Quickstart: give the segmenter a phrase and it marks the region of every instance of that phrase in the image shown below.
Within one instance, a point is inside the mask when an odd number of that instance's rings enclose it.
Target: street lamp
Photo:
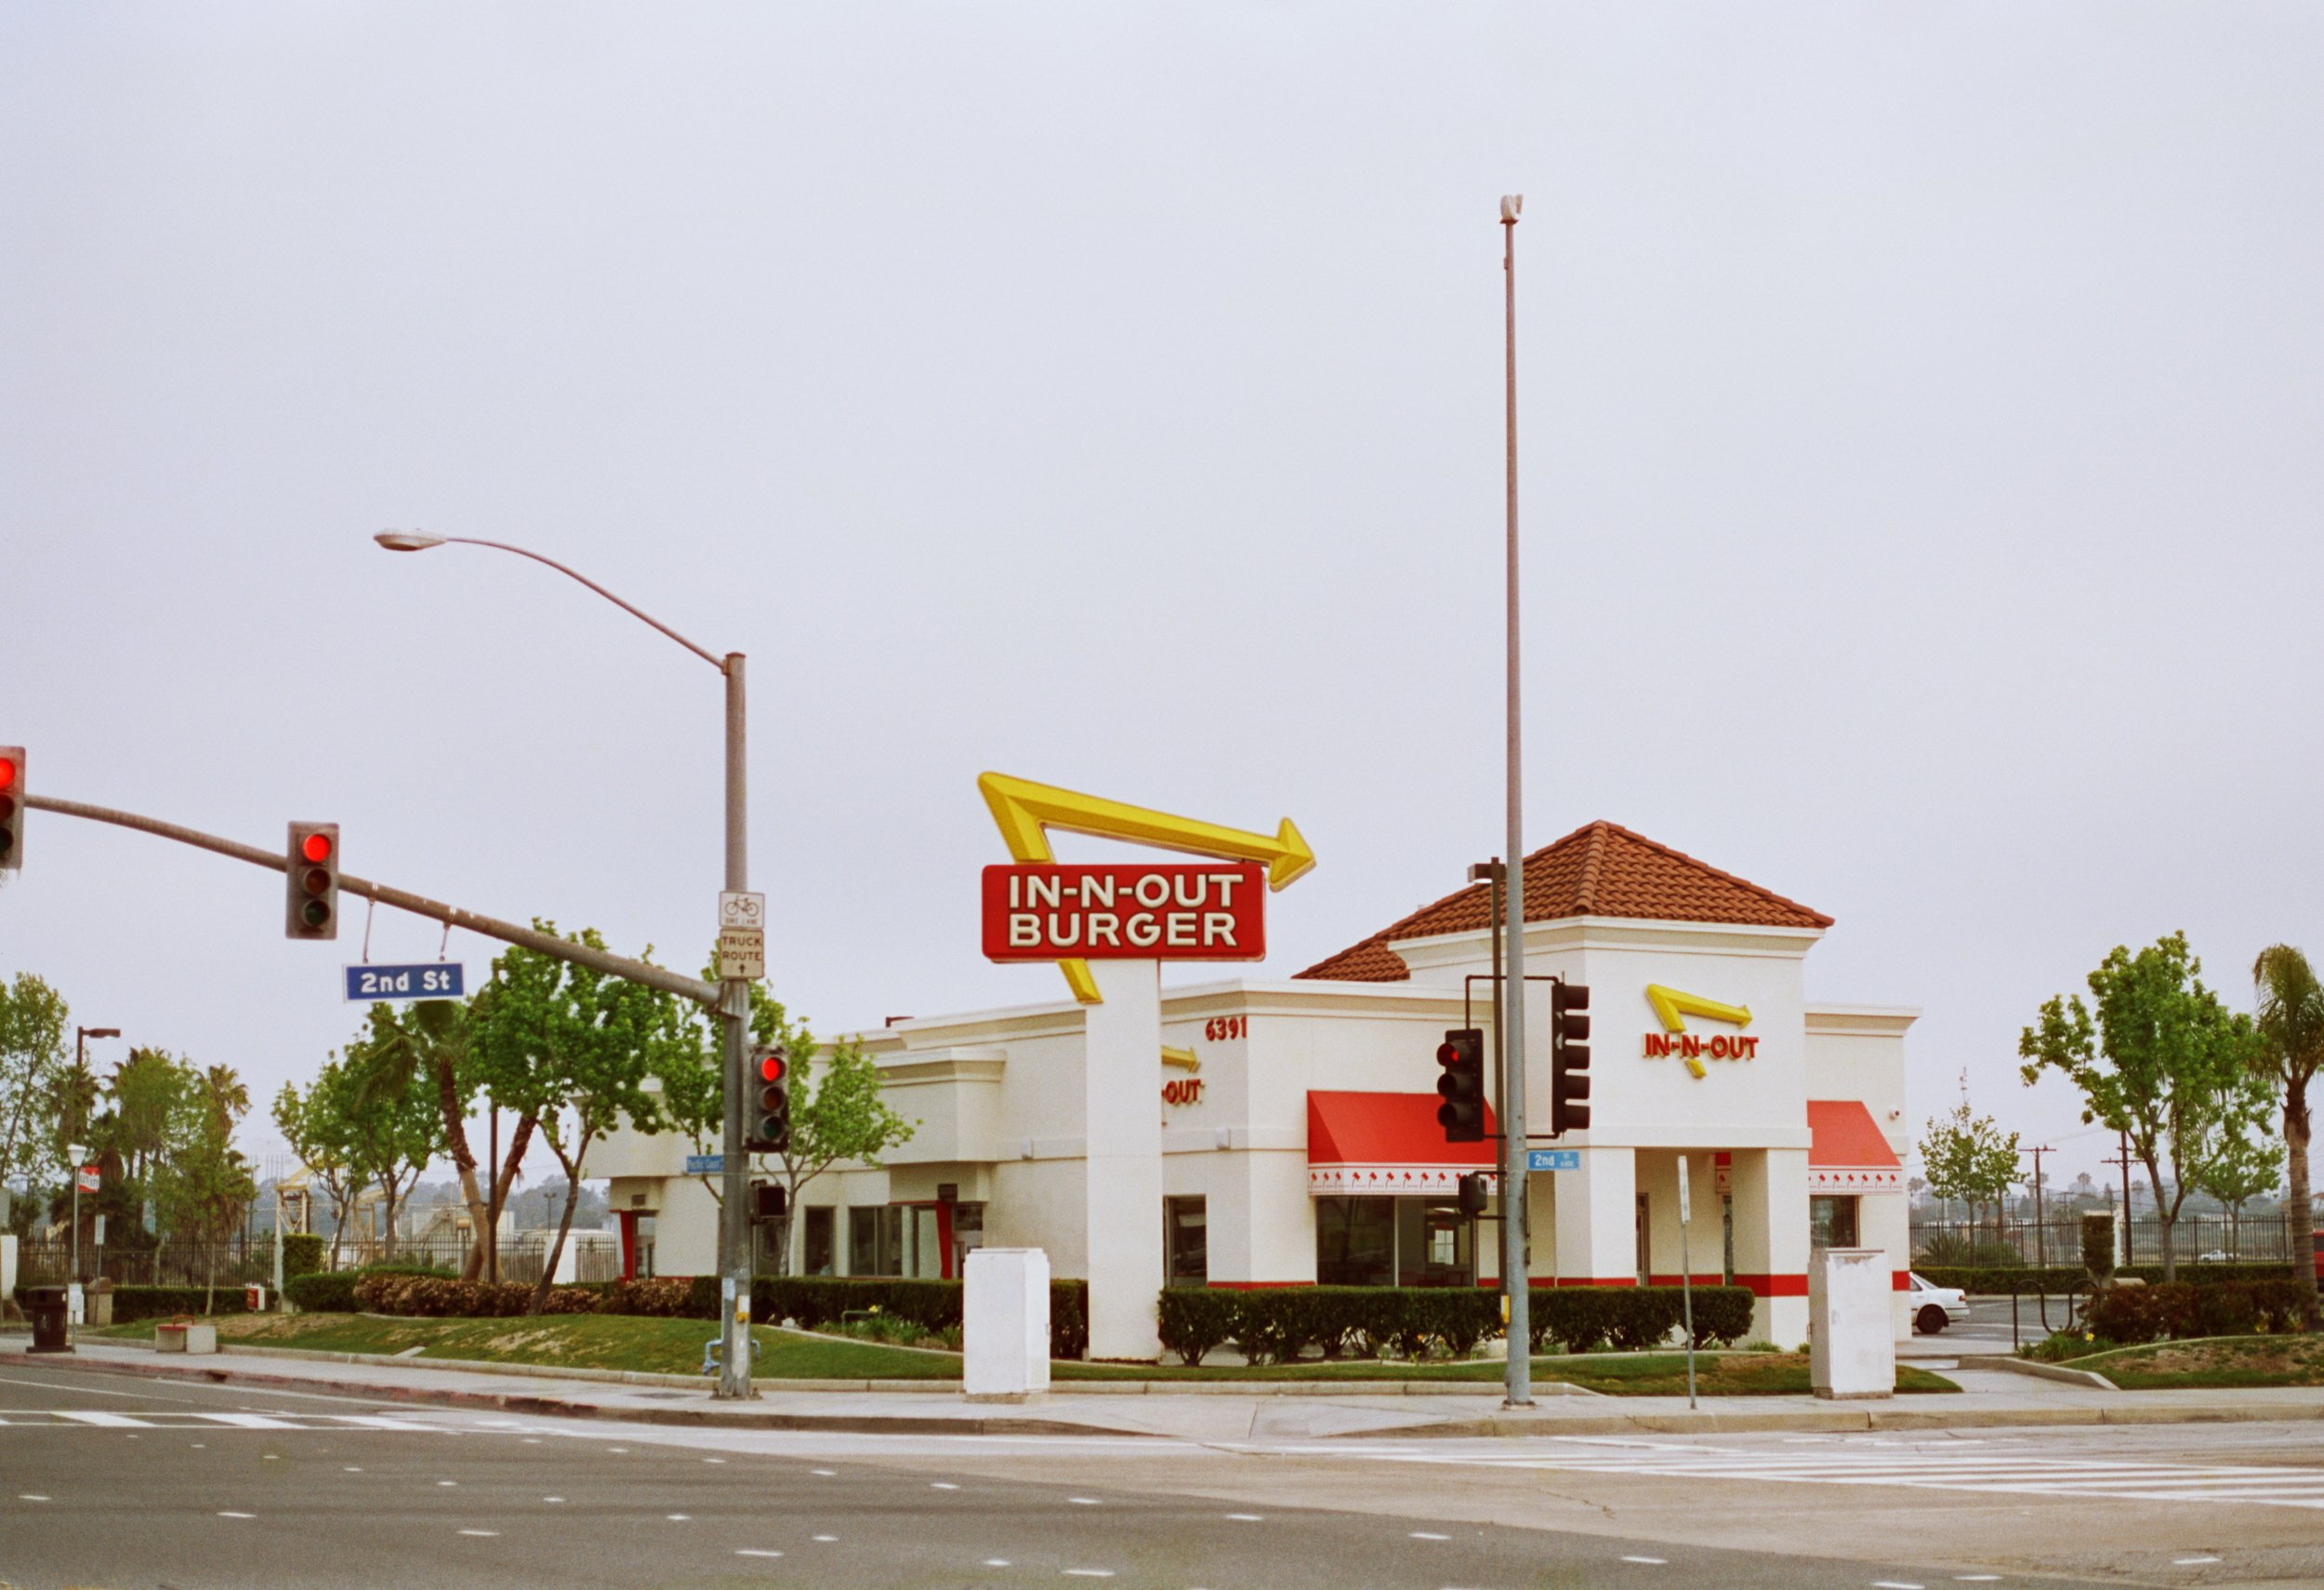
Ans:
[[[76,1282],[85,1279],[81,1273],[79,1201],[81,1163],[86,1151],[81,1144],[67,1145],[72,1151],[73,1206],[72,1274]],[[76,1110],[83,1106],[86,1076],[86,1042],[90,1038],[119,1038],[121,1029],[76,1027],[76,1065],[73,1100]],[[75,1122],[79,1130],[76,1135],[86,1137],[87,1122],[85,1118]]]
[[[723,1026],[722,1091],[724,1103],[722,1200],[718,1259],[722,1280],[722,1365],[715,1396],[734,1400],[750,1398],[748,1216],[741,1077],[747,1040],[748,980],[724,979],[718,1012]],[[389,529],[374,536],[379,545],[391,551],[416,552],[451,543],[489,548],[532,559],[573,578],[719,669],[725,680],[725,890],[737,893],[746,891],[746,742],[745,654],[732,651],[721,657],[563,563],[521,547],[494,541]]]

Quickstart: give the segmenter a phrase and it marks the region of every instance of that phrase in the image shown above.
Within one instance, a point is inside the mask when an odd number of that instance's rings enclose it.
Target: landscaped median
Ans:
[[[485,1319],[309,1314],[294,1316],[224,1316],[217,1319],[221,1344],[388,1358],[686,1375],[699,1374],[707,1327],[696,1319],[581,1314]],[[1289,1389],[1292,1385],[1346,1385],[1352,1395],[1406,1382],[1489,1390],[1504,1372],[1496,1360],[1301,1362],[1263,1365],[1146,1366],[1056,1361],[1052,1372],[1060,1383],[1248,1383]],[[759,1379],[806,1382],[929,1381],[931,1391],[961,1378],[961,1359],[953,1353],[885,1345],[813,1332],[757,1326]],[[1533,1360],[1536,1381],[1617,1396],[1684,1396],[1686,1360],[1681,1352],[1539,1357]],[[1807,1361],[1801,1354],[1720,1351],[1698,1355],[1698,1390],[1705,1396],[1805,1395],[1810,1390]],[[1897,1390],[1911,1393],[1958,1391],[1952,1382],[1923,1371],[1901,1366]],[[85,1333],[92,1338],[151,1339],[154,1323],[144,1321]]]
[[[2132,1346],[2116,1346],[2102,1341],[2047,1343],[2030,1357],[2095,1373],[2125,1391],[2324,1386],[2324,1336],[2248,1335],[2164,1341]]]

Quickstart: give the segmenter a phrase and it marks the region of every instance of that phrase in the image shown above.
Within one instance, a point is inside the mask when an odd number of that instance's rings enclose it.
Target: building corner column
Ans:
[[[1096,961],[1089,965],[1103,1001],[1085,1008],[1085,1149],[1084,1203],[1090,1358],[1154,1361],[1160,1356],[1156,1306],[1165,1278],[1161,1146],[1161,1024],[1157,961]]]

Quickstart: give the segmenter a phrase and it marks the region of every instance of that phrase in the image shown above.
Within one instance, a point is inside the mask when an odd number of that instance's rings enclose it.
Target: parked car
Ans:
[[[2232,1262],[2229,1253],[2223,1250],[2212,1250],[2197,1255],[2197,1263],[2224,1263]]]
[[[1917,1333],[1933,1334],[1942,1332],[1948,1324],[1968,1323],[1971,1314],[1965,1292],[1961,1290],[1936,1287],[1914,1271],[1908,1275],[1913,1327]]]

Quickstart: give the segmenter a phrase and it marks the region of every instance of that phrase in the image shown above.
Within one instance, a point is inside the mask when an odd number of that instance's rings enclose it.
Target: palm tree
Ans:
[[[2265,1074],[2283,1088],[2283,1125],[2289,1167],[2288,1233],[2297,1277],[2314,1299],[2317,1282],[2309,1170],[2310,1121],[2306,1090],[2324,1057],[2324,986],[2304,953],[2296,947],[2277,944],[2260,952],[2253,968],[2258,1004],[2256,1025],[2265,1042],[2260,1063]]]

